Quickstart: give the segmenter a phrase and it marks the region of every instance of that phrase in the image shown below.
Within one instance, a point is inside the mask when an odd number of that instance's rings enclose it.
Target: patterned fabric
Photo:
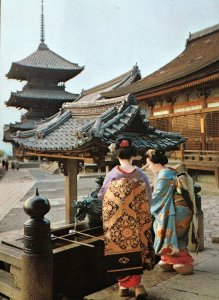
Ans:
[[[112,180],[104,196],[103,203],[103,225],[105,240],[105,254],[108,266],[108,272],[109,272],[117,277],[143,273],[143,269],[152,269],[153,265],[154,253],[150,229],[151,223],[151,215],[148,200],[150,194],[144,182],[132,179],[124,178],[116,180]]]
[[[194,188],[194,184],[193,179],[189,176],[187,172],[182,172],[176,175],[175,183],[176,191],[180,194],[182,194],[181,190],[183,189],[187,191],[189,195],[189,198],[192,204],[193,215],[191,224],[190,225],[190,229],[192,232],[194,236],[194,239],[198,247],[198,238],[199,240],[198,231],[198,223],[197,210],[195,197]]]
[[[138,286],[141,282],[141,275],[129,275],[131,276],[127,276],[123,278],[117,278],[118,280],[119,286],[126,288],[130,288]]]
[[[150,185],[148,179],[145,174],[139,167],[135,166],[135,170],[133,172],[129,173],[127,173],[121,170],[119,166],[115,166],[111,171],[107,173],[105,179],[101,188],[98,194],[98,198],[101,199],[103,199],[104,195],[106,192],[109,185],[111,181],[115,179],[126,178],[139,180],[145,182],[147,190],[150,191],[149,193],[148,191],[148,198],[150,204],[151,200],[151,191]]]
[[[179,252],[177,254],[173,255],[165,255],[167,254],[161,255],[161,260],[164,262],[168,264],[177,264],[192,265],[194,260],[193,259],[191,255],[189,253],[187,249],[179,249]]]
[[[155,236],[154,245],[155,253],[161,255],[162,260],[170,263],[171,258],[174,263],[182,263],[182,259],[185,255],[185,253],[190,257],[186,259],[189,264],[193,260],[186,249],[188,242],[188,233],[193,214],[183,197],[177,193],[174,194],[174,179],[176,175],[176,171],[172,169],[162,169],[158,174],[154,191],[152,195],[152,201],[151,212],[155,218],[154,225]],[[168,257],[172,255],[172,258]]]

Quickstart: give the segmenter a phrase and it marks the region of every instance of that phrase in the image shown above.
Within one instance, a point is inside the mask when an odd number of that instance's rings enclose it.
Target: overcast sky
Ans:
[[[80,93],[82,89],[86,89],[109,80],[129,70],[137,63],[144,77],[172,60],[184,50],[186,40],[190,34],[219,23],[219,0],[44,0],[45,34],[45,42],[50,49],[70,61],[86,67],[81,74],[66,83],[66,90],[75,93]],[[1,6],[0,90],[0,149],[8,150],[2,142],[3,130],[3,124],[13,123],[20,120],[21,112],[15,108],[7,108],[3,103],[9,99],[11,92],[20,91],[25,83],[7,79],[5,75],[9,70],[13,62],[23,59],[37,50],[40,40],[40,28],[41,0],[1,0]]]

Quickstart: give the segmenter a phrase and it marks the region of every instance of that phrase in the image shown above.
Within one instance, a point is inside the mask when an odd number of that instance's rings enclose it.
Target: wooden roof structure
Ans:
[[[84,105],[88,105],[96,103],[98,105],[103,97],[101,94],[105,92],[112,91],[122,87],[126,87],[131,84],[141,79],[141,74],[138,65],[136,64],[128,71],[114,78],[109,81],[103,83],[86,90],[83,90],[80,96],[73,102],[75,103],[70,104],[69,107],[80,106],[81,104]]]
[[[22,91],[19,91],[15,93],[13,91],[8,101],[4,103],[8,106],[27,109],[28,110],[32,108],[34,103],[37,101],[38,105],[42,105],[48,102],[48,104],[52,102],[53,104],[57,103],[58,107],[59,108],[64,102],[68,102],[73,101],[78,98],[78,94],[71,93],[64,90],[64,86],[56,86],[48,88],[49,87],[43,86],[35,88],[29,84],[26,84]]]
[[[84,68],[63,58],[59,55],[49,49],[47,45],[43,41],[39,45],[37,50],[27,57],[17,62],[13,62],[11,67],[9,71],[6,76],[10,79],[24,80],[28,81],[37,74],[41,74],[46,71],[48,78],[51,78],[58,83],[59,82],[65,82],[79,74]]]
[[[205,83],[219,79],[219,24],[216,25],[190,35],[186,42],[186,46],[183,52],[167,64],[151,74],[143,78],[137,82],[129,86],[120,88],[116,90],[103,93],[102,96],[106,98],[117,97],[127,94],[133,93],[138,96],[138,100],[148,98],[162,94],[168,93],[193,86],[201,83]]]
[[[176,133],[169,133],[158,130],[150,126],[148,120],[146,120],[144,111],[137,105],[134,97],[127,95],[113,100],[118,103],[108,109],[97,117],[95,115],[91,116],[83,117],[75,115],[73,111],[62,109],[53,119],[38,126],[33,130],[22,132],[18,132],[14,140],[20,146],[28,150],[29,156],[31,152],[41,154],[60,154],[68,156],[79,156],[85,153],[89,153],[88,157],[96,157],[98,160],[103,159],[108,151],[108,147],[110,143],[114,142],[116,138],[120,136],[131,137],[135,146],[139,149],[144,150],[151,148],[173,149],[186,140]]]

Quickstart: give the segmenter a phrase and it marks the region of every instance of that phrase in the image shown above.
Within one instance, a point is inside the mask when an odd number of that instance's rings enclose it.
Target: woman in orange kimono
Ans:
[[[147,294],[144,287],[141,283],[141,275],[144,269],[152,270],[154,262],[154,252],[150,229],[151,225],[150,203],[151,199],[151,189],[147,177],[140,168],[132,165],[132,161],[137,154],[136,148],[131,145],[131,140],[126,138],[122,138],[117,140],[113,150],[119,159],[120,165],[115,167],[107,174],[102,187],[99,193],[99,197],[103,200],[103,223],[105,242],[105,255],[108,268],[108,272],[118,279],[119,287],[119,293],[121,297],[129,295],[129,288],[135,288],[135,295],[137,300],[143,300],[147,298]]]

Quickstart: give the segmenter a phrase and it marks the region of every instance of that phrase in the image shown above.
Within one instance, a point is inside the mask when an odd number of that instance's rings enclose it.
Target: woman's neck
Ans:
[[[161,170],[166,169],[166,167],[162,165],[159,164],[155,167],[157,167],[156,170],[156,172],[160,172]]]
[[[132,165],[133,160],[132,158],[130,159],[119,159],[120,165],[120,169],[121,169],[126,172],[128,173],[133,171],[135,168],[136,167]]]

